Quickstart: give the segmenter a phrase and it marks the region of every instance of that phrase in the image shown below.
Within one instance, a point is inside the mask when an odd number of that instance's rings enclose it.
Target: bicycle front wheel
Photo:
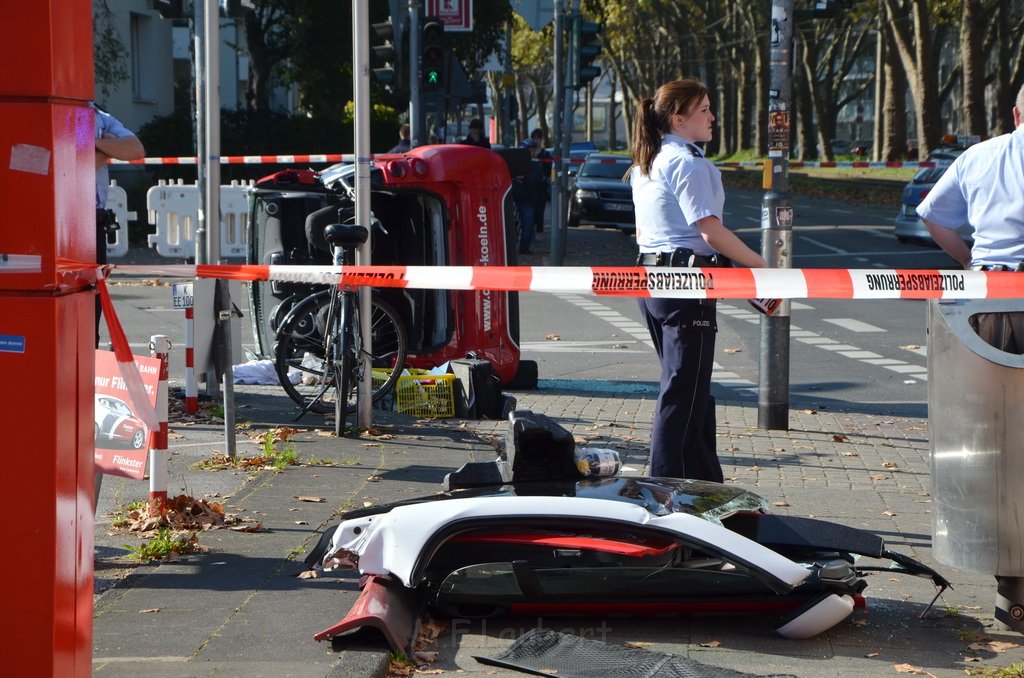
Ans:
[[[307,298],[295,306],[278,331],[275,360],[278,376],[285,391],[299,406],[321,414],[333,414],[344,402],[344,412],[349,413],[356,409],[356,387],[362,377],[362,356],[365,352],[362,347],[358,327],[358,313],[352,313],[353,330],[334,360],[328,357],[328,334],[334,334],[331,340],[341,342],[340,322],[335,329],[327,329],[335,322],[330,315],[340,310],[331,308],[331,293],[322,292]],[[372,401],[376,402],[390,391],[397,382],[407,357],[407,342],[404,328],[397,313],[383,300],[373,298],[371,304],[371,333]],[[342,372],[348,376],[347,384],[342,385]]]

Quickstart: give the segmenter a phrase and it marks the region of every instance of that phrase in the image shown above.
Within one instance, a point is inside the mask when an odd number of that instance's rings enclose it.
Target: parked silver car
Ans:
[[[935,167],[924,167],[918,170],[910,181],[903,189],[900,209],[895,221],[894,233],[899,242],[919,241],[934,244],[925,224],[918,217],[916,208],[955,159],[965,150],[966,146],[939,146],[929,154],[928,160],[935,162]],[[973,242],[973,227],[966,222],[957,229],[967,243]]]

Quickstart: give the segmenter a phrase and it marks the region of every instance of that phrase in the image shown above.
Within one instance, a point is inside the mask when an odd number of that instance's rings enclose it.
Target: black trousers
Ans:
[[[106,215],[102,213],[105,211],[97,209],[96,244],[96,262],[99,266],[108,264],[107,249]],[[100,298],[98,292],[95,301],[95,316],[96,320],[95,331],[95,347],[98,348],[100,339],[100,321],[102,313],[102,308]]]
[[[717,328],[714,302],[684,299],[640,298],[639,304],[661,364],[660,390],[652,425],[650,475],[657,477],[684,478],[723,482],[723,474],[717,454],[716,435],[715,402],[711,395],[711,384]]]

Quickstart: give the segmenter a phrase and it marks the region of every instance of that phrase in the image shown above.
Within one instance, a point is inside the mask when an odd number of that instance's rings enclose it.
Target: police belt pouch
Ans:
[[[120,228],[114,211],[109,209],[96,209],[97,228],[108,234],[116,231]]]
[[[727,266],[727,259],[721,255],[716,254],[710,255],[700,255],[687,248],[678,248],[672,251],[645,253],[640,253],[637,259],[636,266],[654,266],[700,268],[705,267],[722,267]]]

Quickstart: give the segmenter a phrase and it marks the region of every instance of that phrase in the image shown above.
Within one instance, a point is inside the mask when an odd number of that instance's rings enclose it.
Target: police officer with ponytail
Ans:
[[[639,248],[638,266],[713,267],[732,262],[750,267],[767,267],[766,262],[723,224],[724,191],[719,172],[697,145],[712,140],[714,119],[706,86],[695,79],[688,78],[663,84],[652,98],[644,98],[637,107],[631,180],[636,218],[636,237]],[[716,447],[715,403],[711,395],[711,378],[717,329],[714,300],[642,298],[638,301],[661,364],[660,390],[652,426],[650,476],[724,481]]]

